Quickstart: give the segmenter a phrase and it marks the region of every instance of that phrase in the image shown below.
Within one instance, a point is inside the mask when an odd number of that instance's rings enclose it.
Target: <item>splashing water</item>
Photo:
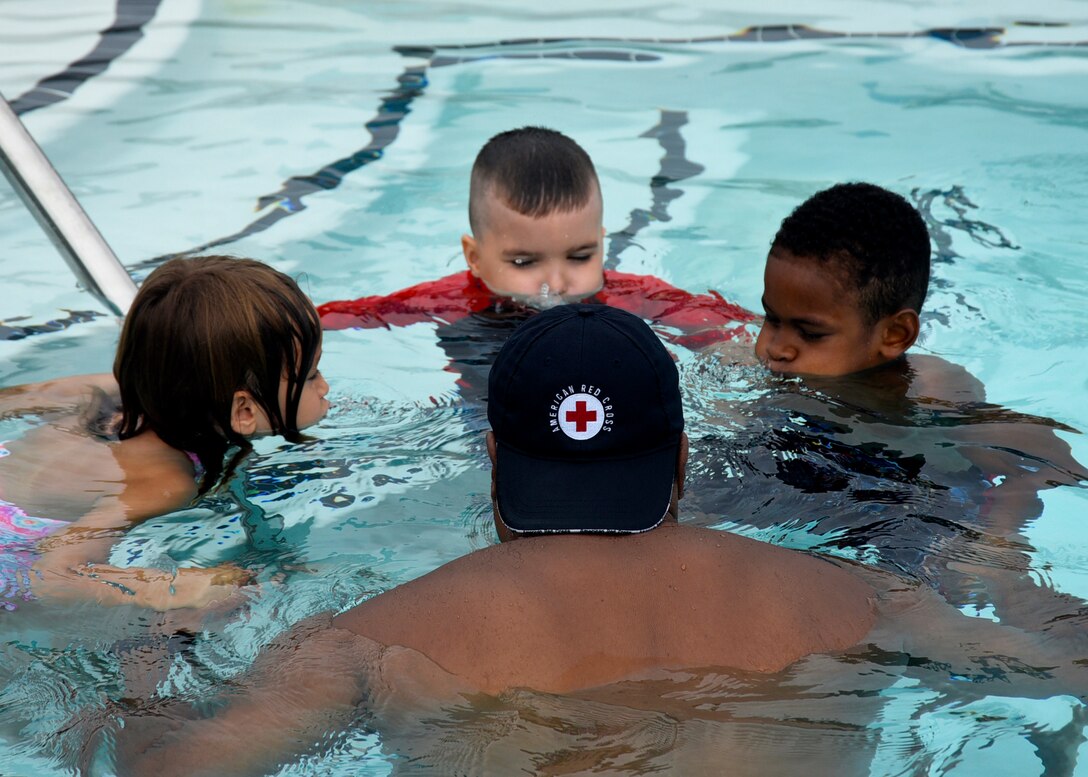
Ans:
[[[529,306],[539,310],[547,310],[566,303],[567,301],[561,294],[552,292],[547,282],[541,284],[539,294],[528,296],[523,302]]]

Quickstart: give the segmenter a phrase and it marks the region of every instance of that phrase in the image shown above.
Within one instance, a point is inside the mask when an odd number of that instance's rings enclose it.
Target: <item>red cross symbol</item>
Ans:
[[[587,432],[589,422],[595,422],[597,418],[597,412],[594,410],[588,410],[585,401],[578,400],[574,411],[567,411],[566,416],[566,421],[576,423],[576,432]]]

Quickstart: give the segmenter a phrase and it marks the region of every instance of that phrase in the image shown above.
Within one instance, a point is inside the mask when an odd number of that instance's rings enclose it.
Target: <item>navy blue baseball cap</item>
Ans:
[[[598,304],[577,304],[558,307],[535,315],[518,328],[499,352],[489,376],[488,418],[497,442],[496,476],[498,514],[503,523],[514,532],[534,533],[549,532],[635,533],[652,529],[662,521],[669,508],[684,424],[677,368],[659,339],[641,319],[622,310]]]

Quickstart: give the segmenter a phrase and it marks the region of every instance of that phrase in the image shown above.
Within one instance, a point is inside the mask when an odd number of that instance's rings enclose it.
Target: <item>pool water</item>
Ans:
[[[469,168],[479,146],[497,131],[536,122],[567,132],[591,152],[602,180],[610,263],[623,271],[654,274],[695,293],[710,289],[759,311],[763,260],[778,223],[801,199],[839,180],[870,180],[912,198],[928,220],[937,253],[919,350],[961,365],[983,382],[990,405],[1060,423],[1052,434],[1085,463],[1087,356],[1082,321],[1088,274],[1082,203],[1088,199],[1088,13],[1076,2],[1036,3],[1030,11],[988,2],[929,8],[906,3],[826,4],[822,12],[782,4],[772,15],[755,3],[647,4],[633,15],[624,3],[555,1],[545,10],[511,10],[508,4],[273,2],[162,0],[141,33],[112,48],[112,61],[69,94],[25,113],[23,118],[122,260],[141,278],[164,257],[202,247],[261,259],[297,276],[315,301],[389,292],[461,269]],[[431,324],[330,333],[323,363],[337,407],[303,446],[264,440],[228,493],[138,528],[114,552],[116,563],[233,559],[257,570],[261,584],[247,613],[225,621],[161,663],[157,695],[199,696],[241,670],[273,635],[314,611],[344,607],[494,541],[480,434],[487,424],[478,395],[462,389]],[[284,768],[283,774],[383,774],[459,762],[466,773],[715,771],[734,748],[778,759],[780,773],[1088,775],[1084,706],[1058,688],[1045,700],[916,679],[872,664],[868,673],[812,661],[786,677],[694,676],[566,698],[522,692],[435,713],[418,729],[379,736],[360,723],[327,753]],[[693,506],[704,524],[899,569],[897,558],[850,520],[874,514],[873,502],[847,502],[844,490],[760,485],[757,451],[820,440],[807,461],[826,467],[832,445],[877,428],[840,397],[724,367],[709,356],[677,349],[693,442]],[[147,625],[80,611],[87,628],[29,632],[4,626],[0,775],[65,774],[79,736],[65,721],[125,694],[117,643]],[[0,188],[0,386],[109,368],[119,328],[100,303],[80,289],[13,193]],[[116,8],[103,0],[73,15],[60,0],[10,0],[0,11],[0,90],[12,100],[91,50]],[[1065,485],[1041,492],[1041,515],[1027,517],[1018,546],[1039,586],[1088,600],[1088,493]],[[902,460],[883,456],[868,490],[899,483],[913,499],[922,482],[888,475]],[[937,568],[942,558],[917,528],[892,538]],[[999,614],[949,592],[966,617]],[[842,436],[812,430],[831,418],[852,418]],[[26,421],[2,421],[0,440],[22,433]],[[985,536],[961,552],[985,560]],[[913,573],[938,587],[948,582],[918,568]]]

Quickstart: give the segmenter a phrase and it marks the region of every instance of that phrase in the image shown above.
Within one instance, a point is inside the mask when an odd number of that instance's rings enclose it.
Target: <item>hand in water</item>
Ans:
[[[232,564],[222,564],[214,567],[204,568],[184,568],[179,570],[175,578],[171,581],[165,597],[158,591],[150,597],[147,605],[157,610],[167,610],[181,608],[203,608],[215,603],[236,597],[239,587],[246,585],[253,580],[253,573]]]
[[[62,600],[85,599],[96,599],[104,604],[121,605],[136,605],[160,611],[182,608],[201,608],[229,597],[253,579],[252,573],[233,564],[224,564],[207,568],[181,568],[174,574],[160,569],[142,568],[122,568],[107,564],[87,563],[58,570],[53,568],[37,569],[33,592],[42,597]]]

